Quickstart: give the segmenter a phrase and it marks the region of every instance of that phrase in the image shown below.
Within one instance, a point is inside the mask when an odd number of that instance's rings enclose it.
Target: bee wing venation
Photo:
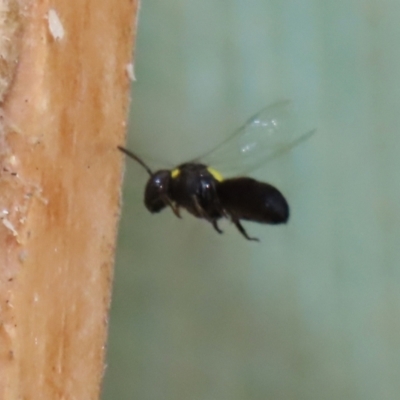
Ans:
[[[219,170],[226,176],[233,176],[248,173],[253,170],[283,154],[307,139],[316,131],[307,129],[301,121],[301,117],[294,109],[291,101],[286,100],[275,103],[264,108],[247,120],[245,124],[225,140],[216,147],[202,156],[197,158],[194,162],[200,162]]]

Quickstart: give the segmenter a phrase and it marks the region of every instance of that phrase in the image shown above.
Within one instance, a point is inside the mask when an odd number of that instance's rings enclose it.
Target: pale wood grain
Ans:
[[[120,210],[122,159],[116,148],[124,139],[128,109],[130,83],[126,66],[131,62],[137,7],[136,0],[114,2],[109,0],[56,0],[52,2],[19,2],[19,28],[14,30],[18,53],[14,58],[10,84],[1,110],[0,155],[0,375],[0,399],[98,399],[104,368],[104,352],[106,339],[117,224]],[[63,29],[63,35],[50,33],[48,17],[50,7],[56,12]]]

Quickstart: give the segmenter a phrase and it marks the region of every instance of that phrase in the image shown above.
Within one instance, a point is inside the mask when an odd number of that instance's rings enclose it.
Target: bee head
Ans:
[[[168,205],[165,199],[169,198],[168,194],[169,184],[171,178],[170,171],[166,170],[161,170],[152,174],[146,185],[145,192],[144,200],[146,208],[152,213],[158,213]]]
[[[129,150],[121,146],[117,146],[119,150],[128,156],[133,159],[145,169],[150,176],[150,178],[146,184],[144,200],[146,208],[152,213],[158,213],[168,205],[170,205],[168,193],[170,178],[170,171],[166,170],[160,170],[154,173],[142,159],[135,154]]]

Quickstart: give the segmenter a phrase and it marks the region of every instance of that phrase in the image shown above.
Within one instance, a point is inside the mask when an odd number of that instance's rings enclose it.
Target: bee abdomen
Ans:
[[[274,224],[287,223],[289,216],[289,206],[285,198],[280,191],[271,185],[249,178],[235,178],[225,180],[217,184],[217,193],[223,206],[227,213],[238,219],[242,219],[261,223]]]

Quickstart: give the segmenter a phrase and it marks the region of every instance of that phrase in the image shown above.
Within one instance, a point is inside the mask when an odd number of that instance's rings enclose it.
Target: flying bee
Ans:
[[[157,213],[168,207],[181,219],[180,209],[184,208],[192,215],[210,222],[217,233],[223,233],[218,224],[221,218],[228,218],[246,239],[256,241],[260,239],[248,235],[241,222],[243,220],[267,224],[283,224],[289,220],[289,205],[283,194],[274,186],[243,175],[284,153],[305,140],[315,132],[311,130],[303,132],[290,102],[283,101],[268,106],[254,115],[240,128],[216,147],[202,156],[171,169],[163,169],[153,172],[143,160],[126,148],[118,146],[118,149],[136,161],[146,170],[150,177],[145,187],[144,202],[147,209],[152,213]],[[229,170],[232,176],[239,175],[239,177],[226,178],[218,171]],[[219,163],[221,168],[213,168]]]

